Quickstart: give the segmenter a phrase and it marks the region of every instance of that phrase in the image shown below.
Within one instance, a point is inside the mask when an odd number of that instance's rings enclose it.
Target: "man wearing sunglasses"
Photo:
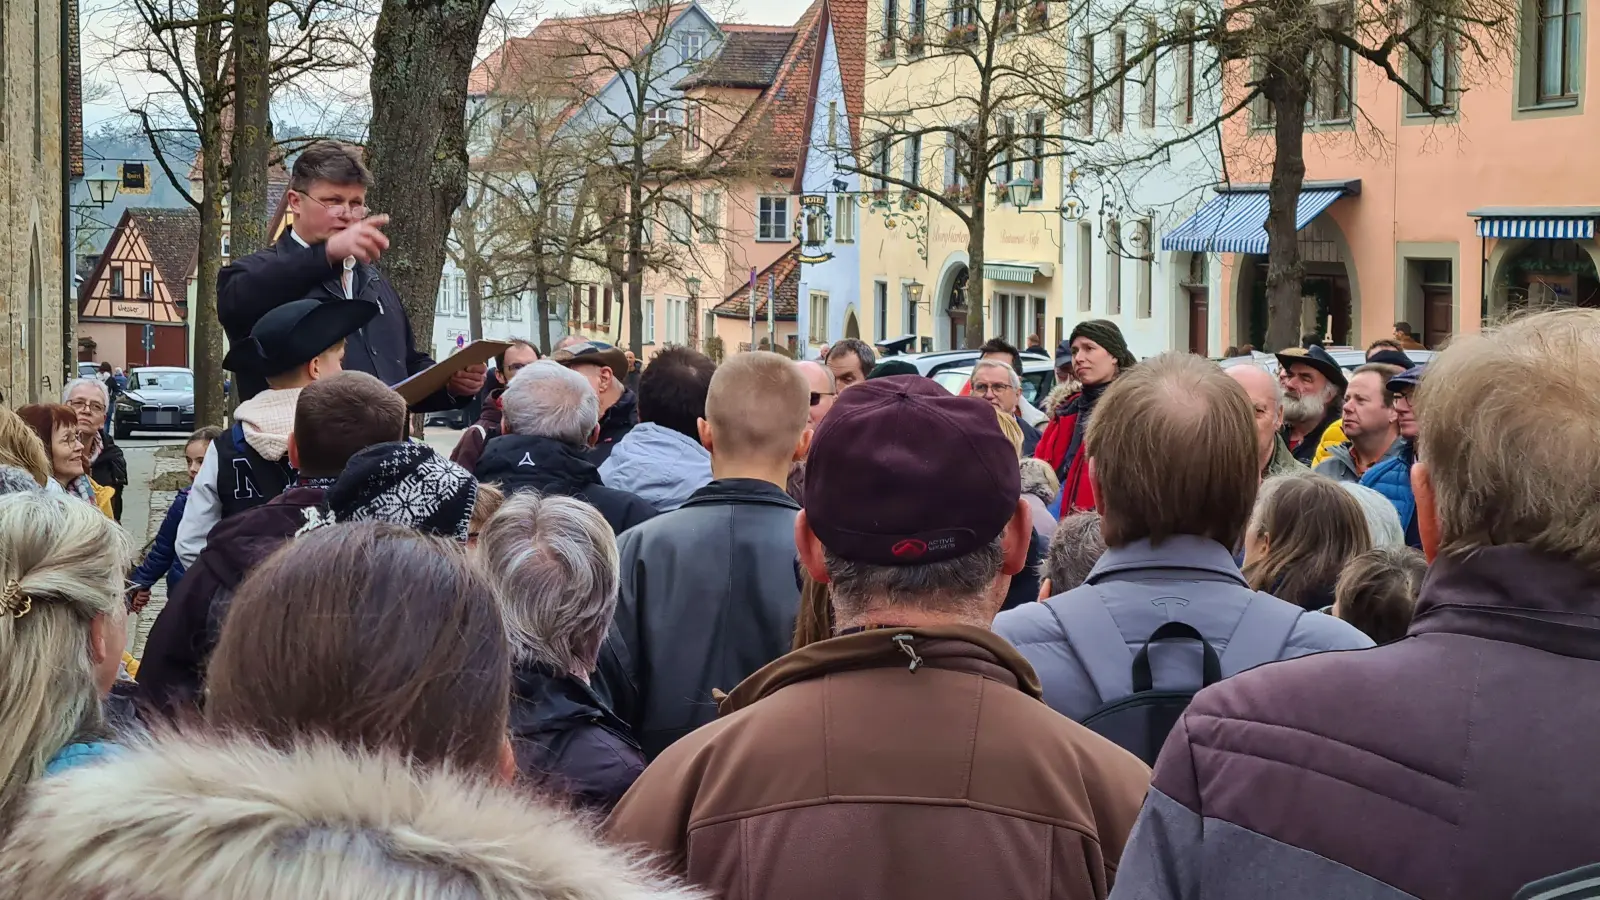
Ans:
[[[231,344],[247,339],[256,322],[268,311],[284,303],[305,298],[361,300],[376,305],[377,312],[370,322],[347,339],[344,369],[367,372],[391,386],[435,364],[418,346],[395,288],[373,265],[390,244],[382,229],[389,219],[386,215],[367,216],[366,195],[371,177],[352,147],[333,141],[322,141],[304,149],[293,166],[288,203],[293,224],[274,245],[230,263],[218,273],[218,316]],[[483,386],[485,367],[479,364],[456,374],[444,389],[412,406],[414,412],[446,410],[467,404]],[[266,388],[263,378],[239,372],[240,399],[245,401]]]

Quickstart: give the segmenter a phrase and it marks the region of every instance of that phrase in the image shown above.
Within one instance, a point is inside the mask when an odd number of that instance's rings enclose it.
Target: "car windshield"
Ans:
[[[136,390],[140,389],[170,391],[192,391],[194,382],[192,374],[187,372],[138,372],[134,374],[130,389]]]

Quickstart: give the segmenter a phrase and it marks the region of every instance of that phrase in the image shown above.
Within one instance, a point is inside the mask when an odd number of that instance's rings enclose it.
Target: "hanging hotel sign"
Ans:
[[[824,195],[803,195],[800,199],[800,224],[801,245],[799,261],[804,264],[821,264],[833,258],[833,254],[824,248],[832,237],[832,218],[828,208],[828,198]]]

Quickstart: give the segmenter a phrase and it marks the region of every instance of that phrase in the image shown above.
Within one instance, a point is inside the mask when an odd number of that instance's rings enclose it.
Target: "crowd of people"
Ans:
[[[196,431],[184,448],[193,485],[174,502],[148,551],[139,555],[110,502],[122,454],[104,434],[105,381],[71,382],[62,400],[0,413],[0,896],[124,900],[413,897],[452,900],[855,897],[1511,899],[1524,885],[1593,863],[1594,769],[1582,763],[1600,662],[1600,312],[1541,312],[1457,340],[1421,367],[1401,340],[1376,342],[1349,373],[1319,344],[1219,363],[1175,352],[1137,360],[1113,322],[1079,322],[1056,350],[1056,389],[1028,397],[1017,348],[990,340],[957,393],[852,339],[807,362],[755,350],[717,362],[687,347],[663,350],[641,366],[622,349],[574,335],[549,348],[514,340],[485,372],[467,371],[422,405],[481,407],[449,458],[407,437],[408,404],[390,385],[420,364],[389,287],[372,269],[383,235],[364,215],[360,163],[332,150],[296,167],[297,231],[228,276],[229,367],[248,396],[227,428]]]

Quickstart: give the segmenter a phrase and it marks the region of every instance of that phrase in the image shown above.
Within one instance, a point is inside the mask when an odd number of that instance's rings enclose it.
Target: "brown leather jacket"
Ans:
[[[870,896],[878,900],[1003,897],[1013,900],[1098,900],[1109,894],[1115,868],[1148,784],[1149,771],[1139,760],[1046,707],[1033,669],[1006,641],[989,631],[965,626],[877,629],[825,640],[784,656],[745,680],[722,702],[722,718],[676,742],[647,769],[606,823],[611,837],[662,853],[671,867],[728,900]]]

